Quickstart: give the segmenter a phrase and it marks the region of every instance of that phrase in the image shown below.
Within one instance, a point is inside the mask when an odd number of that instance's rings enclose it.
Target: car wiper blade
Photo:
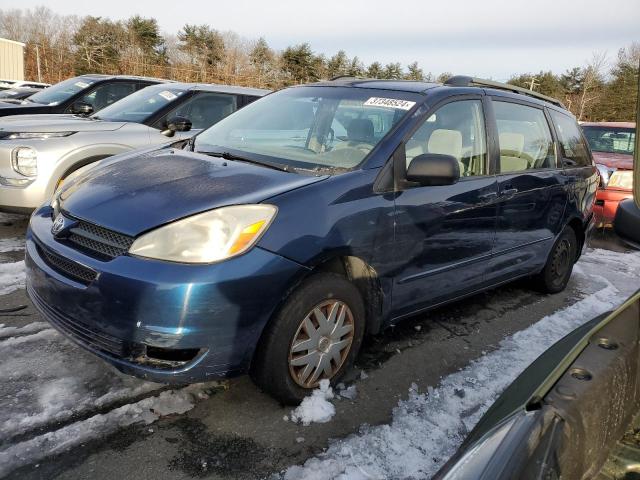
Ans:
[[[282,171],[289,172],[293,169],[288,166],[264,161],[260,161],[237,155],[230,152],[225,151],[221,152],[213,152],[201,151],[197,153],[202,153],[208,155],[222,158],[226,160],[231,160],[238,161],[255,164]]]

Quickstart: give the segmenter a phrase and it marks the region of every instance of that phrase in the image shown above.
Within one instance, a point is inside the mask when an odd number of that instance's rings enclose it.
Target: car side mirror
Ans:
[[[82,101],[78,101],[73,104],[71,108],[71,113],[79,115],[89,115],[94,112],[94,107],[90,104]]]
[[[187,131],[191,130],[192,126],[192,122],[187,118],[181,116],[177,116],[168,120],[167,124],[166,129],[161,132],[164,135],[171,137],[177,132]]]
[[[406,180],[424,186],[435,186],[450,185],[456,183],[460,177],[460,169],[458,161],[455,157],[449,155],[435,154],[428,153],[419,155],[414,158],[409,165],[406,175]]]

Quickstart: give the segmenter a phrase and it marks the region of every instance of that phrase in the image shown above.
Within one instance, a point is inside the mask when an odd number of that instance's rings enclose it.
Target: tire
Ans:
[[[533,287],[544,293],[558,293],[564,290],[570,278],[577,256],[577,238],[575,232],[572,227],[567,226],[563,231],[554,244],[549,254],[546,264],[542,271],[533,277]]]
[[[361,346],[365,328],[365,310],[362,298],[357,288],[343,276],[332,273],[318,273],[303,282],[288,298],[275,316],[266,327],[253,358],[250,374],[254,382],[264,391],[284,404],[297,404],[317,386],[320,380],[328,378],[333,386],[352,365]],[[331,323],[331,312],[335,312],[335,322]]]

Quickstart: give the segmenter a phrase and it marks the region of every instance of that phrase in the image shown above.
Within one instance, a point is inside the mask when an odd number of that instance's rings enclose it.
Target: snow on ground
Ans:
[[[0,263],[0,295],[8,294],[13,291],[24,287],[25,283],[25,265],[23,260],[18,262],[8,263]]]
[[[329,400],[334,399],[334,394],[330,385],[329,380],[320,380],[319,388],[315,389],[310,395],[306,397],[296,409],[291,412],[291,420],[298,423],[302,423],[305,427],[313,423],[327,423],[335,414],[335,407]]]
[[[4,238],[0,239],[0,253],[3,253],[15,251],[24,250],[25,246],[25,238],[14,237],[16,238]]]
[[[360,432],[344,439],[333,441],[324,453],[307,461],[303,466],[292,466],[280,476],[286,480],[362,480],[394,478],[428,478],[435,474],[459,446],[467,434],[504,389],[540,354],[568,333],[590,319],[619,305],[638,288],[640,273],[640,253],[624,254],[597,249],[588,251],[576,267],[574,275],[583,296],[581,300],[542,319],[530,327],[504,339],[497,349],[472,362],[465,368],[442,379],[438,386],[421,393],[413,385],[406,400],[402,400],[394,410],[391,424],[372,427],[363,426]]]

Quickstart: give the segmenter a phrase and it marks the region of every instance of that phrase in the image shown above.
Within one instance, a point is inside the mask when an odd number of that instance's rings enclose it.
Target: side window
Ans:
[[[177,116],[181,116],[189,119],[192,123],[192,129],[205,129],[211,126],[237,110],[237,100],[235,96],[210,92],[199,92],[185,102],[165,117],[170,118]]]
[[[570,167],[581,167],[591,165],[591,161],[584,141],[579,128],[575,120],[569,116],[552,110],[551,115],[554,124],[560,141],[564,165]]]
[[[500,159],[499,172],[504,173],[546,168],[553,168],[557,166],[553,138],[543,110],[523,105],[493,100],[494,110],[496,118],[500,151]]]
[[[440,108],[430,116],[406,143],[405,148],[407,169],[415,156],[427,153],[451,155],[458,160],[461,176],[476,176],[486,174],[486,160],[487,156],[485,127],[481,100],[463,100],[448,103]]]
[[[94,107],[94,113],[112,104],[136,91],[136,82],[114,82],[100,84],[87,94],[81,97],[80,101],[90,104]]]

